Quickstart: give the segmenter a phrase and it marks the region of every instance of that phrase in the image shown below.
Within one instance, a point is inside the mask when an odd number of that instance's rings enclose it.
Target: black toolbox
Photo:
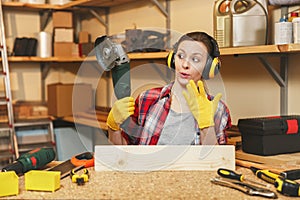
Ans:
[[[260,155],[273,155],[287,153],[300,152],[300,134],[299,129],[300,119],[300,115],[291,115],[287,116],[274,116],[253,118],[239,119],[238,122],[238,127],[242,137],[242,150],[247,153],[255,154]]]

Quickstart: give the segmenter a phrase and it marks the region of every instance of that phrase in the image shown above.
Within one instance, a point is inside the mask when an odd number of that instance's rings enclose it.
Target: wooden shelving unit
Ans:
[[[231,55],[250,54],[264,54],[281,53],[300,52],[300,44],[284,44],[282,45],[266,45],[254,46],[236,47],[224,48],[220,48],[221,57],[223,55]]]
[[[295,53],[300,52],[300,44],[286,44],[284,45],[268,45],[254,46],[240,47],[220,48],[221,56],[238,55],[257,54],[266,54],[289,53]],[[43,63],[52,62],[75,62],[92,61],[96,61],[96,56],[84,57],[47,57],[49,58],[33,57],[12,56],[7,59],[11,62],[39,62],[37,63],[45,62]],[[141,60],[145,59],[146,60],[164,59],[168,56],[168,51],[164,52],[158,52],[136,53],[128,53],[130,60]]]
[[[75,62],[92,61],[96,61],[96,57],[95,56],[83,57],[48,57],[48,58],[20,56],[10,56],[12,57],[8,57],[9,62],[33,62],[42,63],[61,62],[61,63],[68,62]],[[167,57],[168,53],[169,52],[151,52],[147,53],[129,53],[128,55],[131,60],[140,60],[147,59],[145,60],[158,59],[164,59]],[[0,59],[1,61],[1,57]]]
[[[285,45],[267,45],[255,46],[239,47],[221,48],[220,50],[221,56],[232,56],[239,55],[256,56],[261,62],[278,84],[279,84],[281,93],[281,114],[287,114],[287,87],[288,79],[287,75],[288,63],[288,56],[293,53],[300,53],[300,44],[287,44]],[[109,8],[114,6],[136,2],[141,0],[75,0],[63,5],[37,4],[32,4],[16,2],[7,2],[3,3],[3,6],[8,9],[16,9],[41,11],[54,10],[62,10],[88,8]],[[95,63],[96,59],[93,55],[92,57],[51,57],[47,58],[31,57],[9,57],[9,62],[32,62],[41,63],[42,70],[46,64],[51,63],[78,62],[82,62],[86,61]],[[137,60],[161,60],[167,57],[168,52],[155,52],[151,53],[130,53],[129,56],[132,61]],[[267,56],[274,55],[280,57],[280,72],[278,73],[268,62]],[[164,16],[166,16],[167,29],[170,24],[170,17],[168,14],[169,9],[168,6],[163,7],[155,0],[150,0],[153,4],[157,6]],[[105,20],[104,19],[101,23],[107,27]]]
[[[220,49],[221,57],[224,56],[239,55],[256,56],[272,77],[280,87],[280,115],[284,115],[288,114],[288,79],[289,55],[296,53],[300,53],[300,44],[286,44],[282,45],[270,45],[252,46],[242,47],[222,48]],[[279,73],[268,61],[268,56],[272,55],[280,58],[279,65]]]

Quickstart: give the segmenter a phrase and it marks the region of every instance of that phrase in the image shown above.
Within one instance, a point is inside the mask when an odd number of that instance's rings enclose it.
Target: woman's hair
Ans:
[[[177,52],[177,49],[180,43],[187,40],[191,41],[195,41],[202,42],[206,47],[209,54],[210,55],[214,54],[213,53],[213,46],[211,40],[213,39],[207,33],[203,32],[195,31],[196,32],[191,32],[186,34],[182,36],[181,36],[177,43],[176,43],[174,47],[174,51]]]

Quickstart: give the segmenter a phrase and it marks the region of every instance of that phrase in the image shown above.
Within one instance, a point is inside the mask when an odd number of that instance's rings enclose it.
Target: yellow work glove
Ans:
[[[222,95],[220,93],[216,95],[212,101],[211,101],[207,98],[205,90],[202,81],[198,81],[198,90],[197,88],[194,81],[190,80],[186,87],[187,87],[187,92],[183,90],[183,94],[192,113],[198,123],[200,129],[206,128],[210,126],[214,126],[214,115],[216,111],[218,104],[219,101]]]
[[[108,115],[106,124],[113,130],[120,130],[120,129],[119,125],[123,123],[128,117],[134,113],[134,109],[135,109],[134,105],[135,105],[133,97],[126,97],[116,101],[113,106]]]

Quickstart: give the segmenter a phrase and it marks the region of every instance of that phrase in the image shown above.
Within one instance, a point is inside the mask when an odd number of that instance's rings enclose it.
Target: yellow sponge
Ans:
[[[4,196],[17,195],[19,192],[19,181],[18,177],[15,172],[16,171],[9,171],[5,172],[0,172],[0,197]]]
[[[60,188],[60,176],[61,172],[59,171],[50,171],[36,170],[32,170],[26,173],[25,174],[25,189],[28,190],[47,191],[51,191],[53,192]]]

